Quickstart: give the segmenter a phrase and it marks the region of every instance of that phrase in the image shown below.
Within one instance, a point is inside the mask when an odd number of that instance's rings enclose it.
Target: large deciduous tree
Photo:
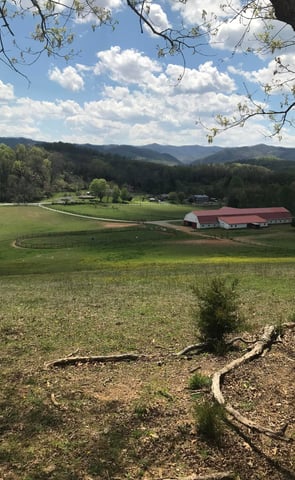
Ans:
[[[90,184],[89,189],[92,195],[99,198],[101,202],[106,193],[107,193],[108,184],[107,182],[104,178],[100,178],[98,179],[93,179],[91,183]]]
[[[185,28],[183,24],[170,26],[164,30],[158,27],[151,12],[153,5],[152,0],[122,0],[139,21],[139,27],[143,33],[146,28],[162,41],[158,51],[159,56],[170,54],[178,54],[182,56],[185,70],[185,52],[188,48],[198,55],[204,45],[212,40],[225,23],[239,20],[244,26],[244,33],[237,42],[236,49],[243,49],[244,42],[253,22],[259,20],[264,26],[263,33],[257,34],[255,40],[260,41],[260,47],[254,47],[252,53],[272,53],[274,60],[273,82],[263,84],[266,98],[273,92],[280,91],[281,101],[277,107],[271,109],[266,102],[258,101],[247,91],[247,101],[237,106],[237,112],[234,117],[228,118],[221,115],[216,118],[217,124],[207,135],[210,142],[218,132],[243,123],[255,116],[266,116],[273,124],[273,135],[279,135],[286,122],[292,124],[291,112],[295,105],[295,73],[294,66],[289,64],[283,54],[285,50],[295,45],[295,35],[286,37],[278,35],[278,31],[289,25],[295,31],[295,0],[225,0],[215,7],[220,13],[208,15],[206,11],[211,6],[204,2],[202,20],[194,23],[194,19],[190,18],[191,28]],[[72,27],[76,21],[89,21],[93,29],[103,24],[115,26],[116,20],[109,8],[105,8],[106,2],[98,0],[74,0],[70,2],[62,0],[1,0],[0,5],[0,60],[16,71],[21,72],[21,63],[36,61],[43,52],[68,58],[75,53],[71,48],[74,38]],[[17,21],[28,14],[35,25],[29,41],[24,45],[18,37]],[[175,7],[188,4],[189,0],[170,0],[170,6]],[[283,22],[279,29],[273,27],[274,19]],[[19,58],[13,56],[12,51],[19,52]],[[251,53],[251,47],[245,45],[244,49]],[[11,39],[15,48],[11,49]]]

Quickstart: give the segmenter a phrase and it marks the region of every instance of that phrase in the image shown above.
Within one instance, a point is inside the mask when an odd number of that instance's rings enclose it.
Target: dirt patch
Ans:
[[[240,480],[258,479],[291,480],[295,478],[295,454],[294,445],[274,440],[234,424],[225,425],[221,442],[217,447],[199,436],[194,412],[195,404],[212,398],[209,391],[191,392],[188,388],[189,379],[196,368],[204,374],[210,375],[238,354],[234,353],[228,358],[218,358],[208,355],[201,355],[190,360],[165,358],[160,361],[143,362],[128,364],[107,365],[102,368],[86,367],[88,385],[84,390],[84,395],[91,402],[95,401],[97,423],[91,426],[92,435],[104,435],[106,443],[110,442],[115,432],[120,436],[122,444],[112,465],[105,465],[105,471],[94,479],[124,478],[149,480],[179,478],[195,474],[207,474],[213,471],[234,471]],[[288,332],[281,343],[276,344],[266,355],[238,368],[226,377],[223,387],[224,397],[244,414],[256,422],[273,429],[278,429],[284,426],[289,437],[295,438],[295,416],[294,333]]]
[[[114,222],[109,222],[107,223],[103,223],[103,227],[106,228],[115,228],[130,227],[135,226],[138,224],[136,223]]]
[[[208,238],[202,238],[187,240],[182,240],[176,241],[173,243],[178,244],[185,244],[190,245],[188,244],[197,245],[220,245],[218,246],[225,245],[233,245],[236,243],[229,239],[216,239],[210,238],[206,237]]]
[[[190,478],[194,475],[205,475],[213,472],[233,471],[239,480],[295,480],[295,457],[294,442],[286,443],[266,437],[230,422],[223,425],[221,442],[217,445],[200,436],[196,420],[195,405],[212,399],[209,388],[194,392],[188,388],[190,378],[196,370],[208,376],[233,359],[241,355],[243,351],[236,351],[223,358],[205,354],[188,359],[158,354],[154,358],[128,363],[81,365],[38,372],[39,387],[38,398],[44,398],[40,414],[42,422],[46,413],[46,422],[50,422],[50,433],[39,431],[36,437],[36,460],[23,465],[21,476],[17,461],[6,459],[0,469],[0,477],[11,480],[27,477],[40,465],[41,472],[38,478],[92,480],[153,480]],[[225,399],[255,422],[273,429],[285,426],[287,435],[295,440],[295,417],[294,332],[288,331],[281,342],[274,345],[266,355],[240,367],[226,376],[222,389]],[[27,413],[24,405],[21,414],[21,426],[19,435],[34,446],[33,438],[24,436],[32,427],[30,423],[31,411]],[[49,402],[53,392],[57,405]],[[20,392],[23,397],[26,391],[20,383]],[[53,424],[54,416],[58,416],[58,422]],[[44,474],[50,470],[50,478]]]

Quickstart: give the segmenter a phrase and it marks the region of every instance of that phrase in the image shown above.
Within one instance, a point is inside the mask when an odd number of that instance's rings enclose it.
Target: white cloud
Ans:
[[[168,65],[166,72],[169,78],[175,82],[180,78],[177,88],[182,92],[188,93],[214,91],[221,91],[225,93],[232,93],[235,89],[235,84],[233,79],[226,73],[222,73],[214,66],[212,61],[208,61],[200,65],[198,69],[194,69],[186,68],[184,71],[183,67],[172,64]]]
[[[104,8],[113,9],[117,9],[123,6],[123,1],[121,0],[98,0],[94,3],[98,6]]]
[[[241,4],[238,0],[233,0],[227,3],[216,0],[210,0],[210,2],[205,2],[202,0],[188,0],[185,2],[175,2],[174,0],[170,0],[171,8],[179,13],[187,26],[196,25],[202,25],[205,20],[220,23],[224,19],[231,15],[240,8]]]
[[[14,89],[12,85],[9,83],[7,84],[3,83],[0,79],[0,101],[4,101],[11,100],[14,98]]]
[[[74,21],[78,24],[83,24],[90,23],[93,25],[99,25],[101,21],[107,23],[114,14],[114,12],[120,10],[124,5],[123,0],[96,0],[90,5],[92,6],[88,7],[89,2],[83,2],[85,7],[83,11],[78,15],[77,14]],[[92,12],[95,8],[97,9],[96,13]],[[72,5],[72,0],[70,0],[70,1]],[[72,8],[72,6],[69,7]]]
[[[249,2],[249,6],[245,10],[245,2],[237,0],[231,0],[224,2],[220,2],[220,0],[212,0],[204,4],[204,0],[188,0],[185,2],[177,2],[170,0],[171,8],[177,11],[180,15],[184,23],[187,27],[194,26],[201,26],[201,30],[205,22],[210,22],[209,42],[212,47],[221,50],[227,50],[231,52],[244,52],[251,48],[257,55],[262,56],[270,53],[263,44],[261,39],[268,25],[267,33],[276,40],[280,39],[284,42],[288,40],[292,42],[290,49],[293,49],[294,32],[290,26],[276,20],[272,20],[264,21],[259,15],[255,18],[255,9],[258,7],[270,8],[272,4],[267,0],[258,0],[254,2]]]
[[[31,119],[31,121],[44,121],[54,119],[64,119],[72,115],[77,114],[81,111],[81,107],[76,103],[70,100],[53,102],[47,101],[37,101],[27,97],[22,97],[10,105],[9,109],[11,113],[16,118],[16,122],[20,121],[20,128],[23,123]]]
[[[74,142],[143,144],[152,142],[180,144],[206,144],[206,132],[197,122],[199,118],[202,123],[209,127],[213,126],[213,119],[215,114],[220,113],[230,116],[234,113],[238,102],[243,99],[237,94],[226,95],[212,91],[190,94],[176,90],[172,87],[169,95],[160,96],[143,90],[135,90],[124,87],[113,87],[107,86],[103,90],[99,100],[86,102],[80,105],[73,101],[61,101],[49,102],[35,101],[29,98],[21,98],[5,106],[1,111],[0,127],[4,135],[19,135],[30,136],[37,139],[44,139],[49,135],[46,129],[49,124],[53,125],[49,141],[61,140]],[[261,142],[261,136],[267,133],[266,127],[257,121],[246,123],[244,130],[236,129],[230,130],[216,139],[217,144],[231,146],[245,144],[253,144]],[[291,146],[293,140],[290,134],[289,141]]]
[[[162,71],[162,68],[159,62],[152,60],[147,56],[142,54],[134,49],[121,50],[120,46],[115,46],[107,50],[96,53],[99,60],[93,71],[97,75],[105,74],[109,75],[112,80],[128,84],[147,85],[155,79],[153,73],[158,73]]]
[[[55,67],[49,71],[49,79],[57,83],[64,88],[73,91],[81,91],[84,87],[84,80],[74,67],[68,66],[61,71],[58,67]]]
[[[233,79],[226,73],[221,72],[214,66],[212,61],[208,61],[200,65],[198,69],[187,68],[174,64],[169,64],[165,69],[157,62],[142,54],[134,49],[121,50],[120,46],[115,46],[110,49],[100,52],[97,55],[100,60],[94,68],[94,74],[99,75],[105,74],[109,76],[112,80],[120,84],[127,85],[133,84],[159,95],[170,95],[174,87],[178,92],[187,93],[210,91],[222,91],[229,93],[235,91],[235,84]]]
[[[154,27],[157,31],[163,31],[170,27],[171,25],[169,21],[166,13],[159,4],[153,3],[149,3],[147,8],[146,9],[147,16],[149,21]],[[152,33],[150,29],[147,26],[146,30],[150,33]]]
[[[260,57],[273,56],[266,44],[262,40],[266,34],[270,36],[270,40],[273,39],[277,41],[286,42],[295,36],[291,26],[285,26],[282,28],[282,23],[276,20],[265,22],[261,19],[252,19],[249,24],[249,20],[244,20],[241,18],[236,18],[230,22],[222,24],[218,29],[216,35],[212,36],[210,41],[212,46],[218,49],[239,52],[245,52],[248,50]],[[269,29],[270,30],[266,31],[266,23]],[[284,51],[288,50],[287,46]],[[294,48],[291,46],[290,50]]]
[[[261,86],[262,90],[266,84],[271,87],[269,91],[270,94],[289,93],[290,89],[294,88],[294,75],[293,66],[295,63],[295,54],[282,54],[280,57],[280,64],[274,58],[265,66],[256,70],[248,71],[240,67],[230,66],[228,68],[229,73],[239,75],[246,79],[247,82],[251,82]]]
[[[231,117],[236,113],[238,103],[246,102],[248,97],[238,94],[236,85],[231,75],[239,75],[256,83],[262,79],[266,81],[271,74],[271,62],[267,67],[248,72],[241,67],[230,66],[226,72],[220,71],[212,61],[206,61],[195,68],[187,68],[182,81],[178,83],[177,78],[184,72],[181,66],[170,63],[166,66],[133,49],[123,50],[119,47],[113,47],[98,54],[98,63],[93,67],[80,64],[62,71],[57,68],[51,70],[51,74],[59,84],[64,80],[74,82],[75,78],[81,79],[86,84],[80,101],[66,100],[34,100],[28,97],[14,98],[12,86],[0,84],[0,92],[7,87],[6,103],[1,110],[0,128],[3,133],[18,136],[22,135],[54,141],[59,140],[73,142],[144,144],[152,142],[182,144],[206,144],[206,132],[201,125],[205,125],[209,128],[214,126],[214,117],[219,114]],[[233,145],[261,143],[262,135],[266,134],[266,124],[254,119],[246,124],[243,130],[236,129],[230,130],[216,139],[217,144],[235,146]],[[95,82],[95,89],[88,88],[95,78],[89,74],[83,79],[77,72],[92,72],[101,76],[102,82]],[[294,65],[294,58],[290,55],[283,59]],[[291,134],[288,139],[291,145]],[[86,94],[91,91],[91,97]]]

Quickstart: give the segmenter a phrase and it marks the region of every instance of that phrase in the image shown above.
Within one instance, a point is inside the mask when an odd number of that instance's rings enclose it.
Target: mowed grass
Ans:
[[[148,320],[154,319],[156,323],[151,327],[152,331],[165,310],[171,311],[171,306],[177,297],[186,298],[191,296],[190,286],[196,277],[202,282],[208,282],[207,277],[216,274],[233,276],[241,279],[247,292],[251,291],[254,296],[265,290],[266,295],[282,298],[294,299],[294,292],[291,287],[294,270],[294,229],[289,226],[277,227],[259,232],[259,240],[264,242],[262,246],[252,241],[258,238],[252,234],[251,243],[220,241],[155,225],[137,225],[133,227],[105,229],[102,222],[59,214],[36,207],[1,207],[0,254],[0,273],[3,278],[1,292],[3,299],[2,306],[7,305],[6,316],[10,307],[9,316],[14,316],[14,303],[17,312],[22,310],[22,305],[36,306],[42,311],[49,307],[50,312],[60,309],[63,313],[61,317],[64,321],[67,298],[70,312],[74,309],[84,321],[85,334],[88,339],[90,328],[86,321],[92,322],[92,312],[87,318],[87,311],[83,312],[83,306],[101,309],[103,303],[107,309],[112,303],[112,296],[116,305],[122,288],[122,299],[134,296],[142,299],[142,294],[147,291],[146,307],[149,311],[157,303],[156,298],[159,292],[160,315],[151,314]],[[280,250],[279,238],[283,238],[288,248]],[[121,308],[124,319],[129,318],[129,308]],[[108,340],[102,348],[112,350],[114,346]],[[78,338],[76,330],[68,328],[74,338]],[[130,347],[136,346],[140,337],[140,332]],[[103,311],[102,318],[108,318],[107,312]],[[22,248],[15,248],[15,239],[18,243]],[[11,286],[6,286],[11,275]],[[178,283],[182,293],[178,294]],[[12,291],[15,284],[18,291]],[[145,315],[145,308],[139,315]],[[164,338],[169,334],[165,330]],[[129,347],[123,343],[121,347]]]
[[[153,466],[159,436],[155,430],[156,421],[178,424],[183,410],[177,403],[187,397],[188,409],[192,407],[184,390],[179,392],[179,375],[185,368],[183,385],[188,385],[190,361],[166,361],[166,354],[176,352],[197,340],[195,321],[196,303],[192,285],[206,285],[214,275],[239,279],[240,307],[250,329],[260,329],[262,325],[289,320],[294,313],[294,263],[287,257],[273,257],[273,247],[263,248],[258,255],[256,247],[243,244],[203,243],[204,238],[152,225],[105,230],[100,222],[63,215],[35,207],[1,207],[0,252],[0,331],[1,353],[0,402],[1,417],[0,478],[11,480],[68,480],[124,478],[135,480],[144,478],[149,460]],[[163,362],[143,362],[135,365],[82,365],[59,370],[45,368],[46,362],[68,355],[97,355],[136,352],[165,358]],[[171,446],[166,430],[162,432],[169,450],[181,444],[188,419],[184,419],[182,434],[172,438]],[[14,248],[13,243],[18,237],[27,248]],[[178,460],[172,454],[170,463]]]
[[[62,205],[52,205],[53,210],[54,209],[82,215],[93,216],[101,218],[107,218],[115,220],[140,221],[174,220],[182,221],[184,216],[189,211],[189,207],[186,205],[175,205],[167,203],[139,202],[133,202],[128,204],[103,204],[98,203],[94,204]]]
[[[148,265],[192,263],[237,263],[260,262],[293,262],[295,258],[294,231],[290,226],[278,228],[276,241],[266,238],[266,243],[260,234],[258,241],[240,241],[230,242],[208,237],[199,232],[192,233],[157,225],[140,223],[132,227],[104,228],[104,222],[94,219],[78,217],[36,207],[1,207],[0,256],[0,275],[34,273],[84,271],[104,268]],[[215,235],[221,233],[212,231],[204,234]],[[284,249],[280,243],[280,237],[284,242]]]

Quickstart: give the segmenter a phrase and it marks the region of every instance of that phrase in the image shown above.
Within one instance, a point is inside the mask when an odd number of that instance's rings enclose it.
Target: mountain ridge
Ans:
[[[165,164],[170,166],[189,165],[195,165],[201,163],[219,163],[236,162],[264,158],[271,158],[281,160],[295,161],[295,148],[288,147],[274,146],[263,144],[259,144],[252,146],[230,147],[191,145],[176,146],[153,143],[140,146],[113,144],[97,145],[88,143],[80,144],[70,144],[77,147],[91,149],[97,152],[108,153],[140,161],[144,161]],[[46,145],[57,143],[63,144],[65,142],[48,142],[35,140],[23,137],[0,137],[0,143],[3,143],[13,148],[18,144],[33,145]]]

